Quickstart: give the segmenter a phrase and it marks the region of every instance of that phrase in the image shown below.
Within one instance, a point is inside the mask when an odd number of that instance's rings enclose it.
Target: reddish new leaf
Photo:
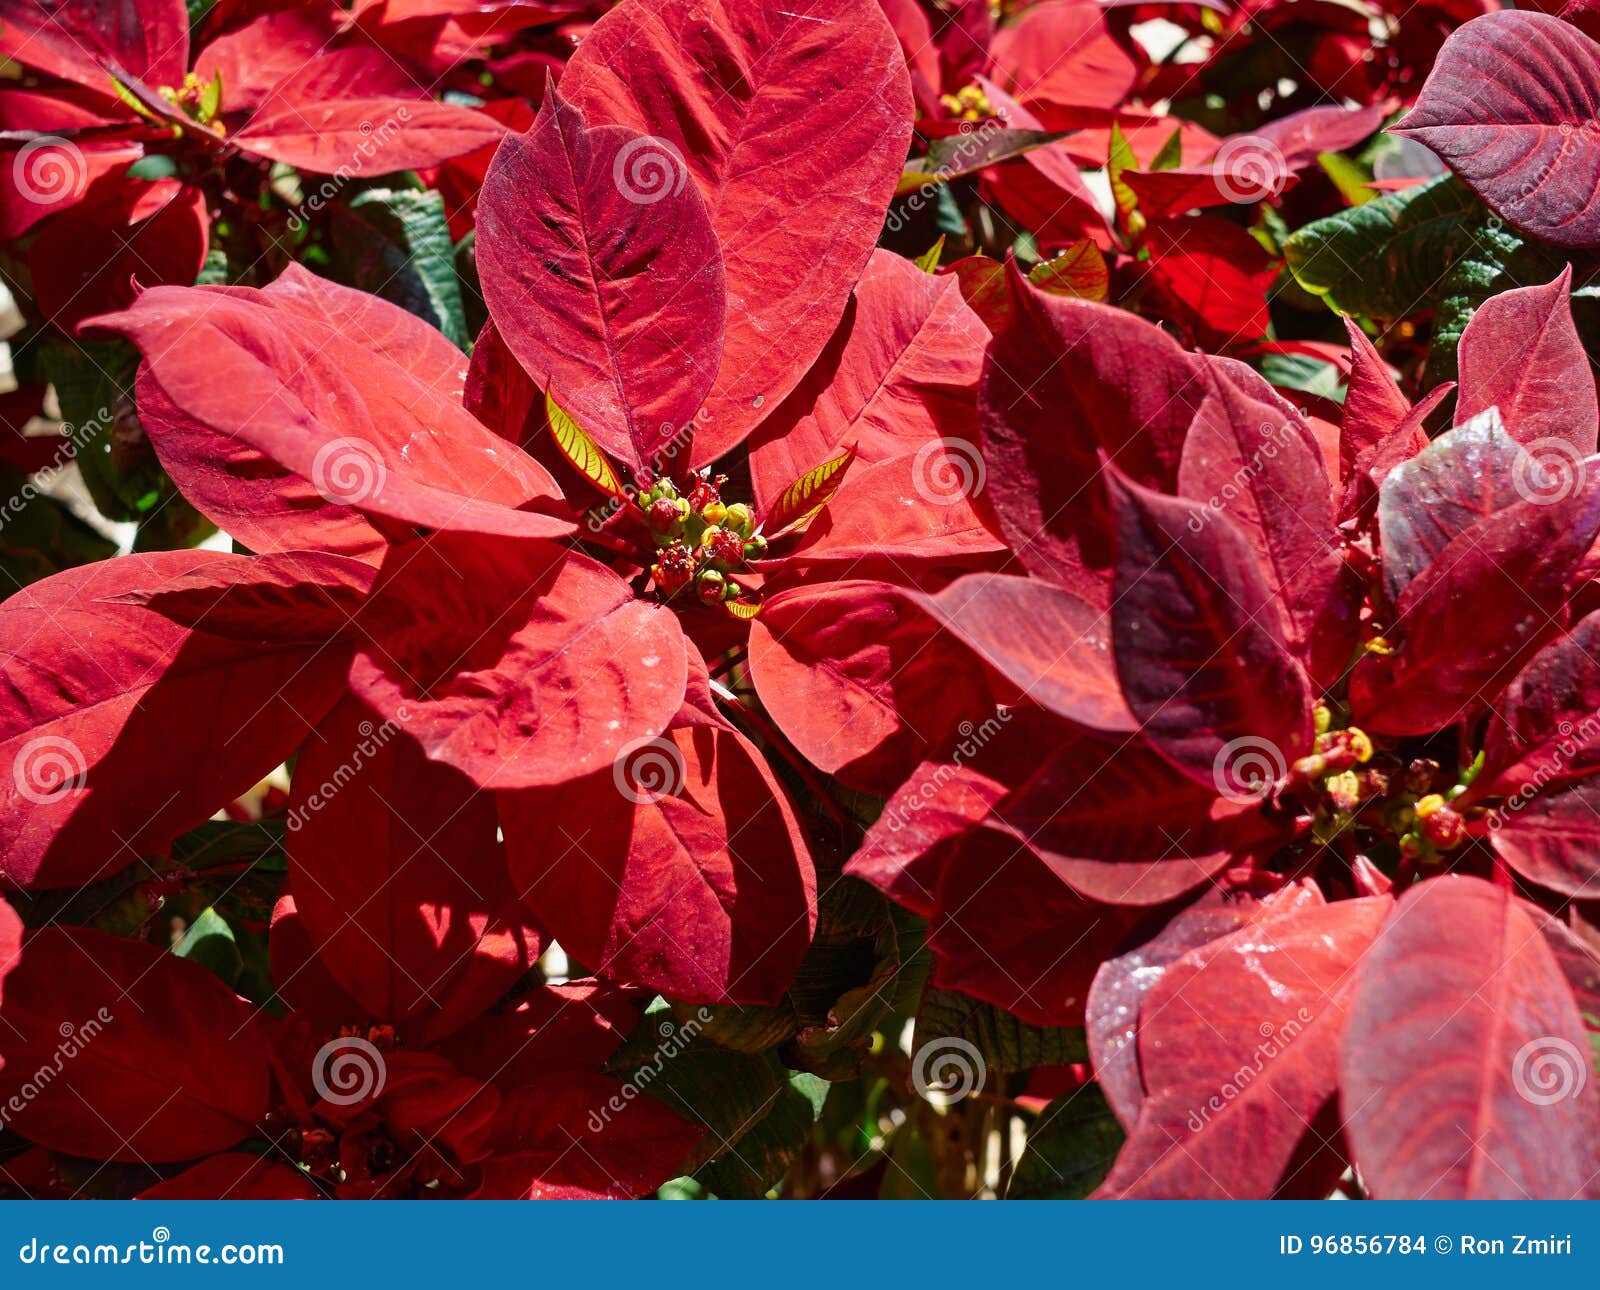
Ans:
[[[227,1148],[249,1135],[269,1108],[269,1072],[266,1045],[250,1006],[199,965],[149,945],[91,930],[55,926],[31,935],[21,965],[5,982],[5,1025],[0,1027],[0,1102],[10,1102],[9,1126],[40,1146],[97,1160],[157,1163],[185,1160]]]
[[[1453,32],[1443,46],[1415,107],[1392,132],[1430,147],[1496,211],[1515,226],[1557,246],[1582,247],[1600,244],[1600,208],[1593,200],[1600,177],[1600,144],[1593,127],[1600,104],[1600,46],[1569,23],[1548,14],[1506,10],[1484,14]]]
[[[485,298],[501,336],[536,384],[549,392],[604,449],[635,468],[687,453],[697,411],[715,379],[727,306],[722,260],[707,204],[660,142],[619,125],[589,126],[579,111],[551,89],[535,125],[525,134],[508,135],[491,164],[479,199],[477,244]]]
[[[1343,1164],[1323,1154],[1301,1173],[1299,1153],[1308,1133],[1326,1133],[1320,1122],[1339,1088],[1339,1043],[1351,1005],[1353,971],[1394,906],[1386,896],[1305,908],[1292,916],[1251,925],[1190,952],[1171,966],[1142,1004],[1138,1043],[1140,1067],[1148,1093],[1129,1138],[1099,1195],[1129,1198],[1265,1198],[1279,1194],[1326,1194]]]
[[[78,83],[105,95],[112,91],[106,69],[111,67],[155,85],[179,86],[188,65],[188,13],[183,0],[59,0],[47,7],[36,0],[0,0],[0,53],[26,65]]]
[[[1591,1082],[1589,1043],[1570,989],[1538,928],[1508,890],[1471,878],[1445,875],[1410,889],[1354,974],[1354,996],[1340,1058],[1341,1096],[1349,1144],[1370,1194],[1383,1199],[1583,1198],[1591,1194],[1595,1169],[1597,1100]]]
[[[593,123],[616,122],[655,139],[655,165],[638,176],[648,196],[683,183],[686,170],[703,195],[723,250],[729,311],[722,360],[696,436],[692,465],[708,463],[737,444],[790,393],[827,342],[870,255],[907,155],[913,114],[908,75],[895,36],[876,0],[624,0],[584,37],[562,77],[561,90]]]

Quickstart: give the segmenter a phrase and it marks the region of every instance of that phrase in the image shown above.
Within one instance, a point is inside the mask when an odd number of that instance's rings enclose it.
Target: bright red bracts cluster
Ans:
[[[1588,1195],[1600,1125],[1590,1074],[1600,665],[1595,659],[1598,407],[1582,295],[1597,233],[1578,199],[1594,143],[1565,87],[1600,84],[1600,48],[1559,17],[1462,7],[1195,6],[876,0],[630,0],[608,5],[219,1],[194,22],[179,2],[0,1],[5,257],[24,323],[4,461],[35,468],[38,411],[71,398],[59,365],[29,390],[29,349],[127,357],[117,446],[231,542],[167,550],[150,534],[112,559],[40,544],[48,568],[0,600],[0,876],[0,1184],[19,1193],[375,1197],[647,1196],[676,1177],[719,1196],[904,1185],[893,1149],[818,1148],[823,1123],[933,1137],[926,1058],[959,1037],[991,1077],[1033,1067],[1094,1136],[1057,1142],[1060,1105],[1019,1104],[1063,1176],[1035,1193],[1119,1196]],[[1462,90],[1495,64],[1493,103]]]

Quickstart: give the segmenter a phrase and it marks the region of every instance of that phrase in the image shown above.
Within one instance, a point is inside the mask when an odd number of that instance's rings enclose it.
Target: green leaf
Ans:
[[[762,520],[760,532],[768,538],[772,539],[803,530],[828,502],[836,491],[857,450],[853,444],[845,453],[808,471],[786,488]]]
[[[193,961],[208,969],[231,986],[235,984],[243,967],[243,957],[236,943],[231,926],[212,908],[208,907],[190,924],[182,938],[173,947],[173,953]]]
[[[563,456],[586,478],[598,488],[614,497],[626,499],[627,493],[616,470],[603,451],[580,425],[547,392],[545,398],[547,420],[554,443]]]
[[[331,251],[334,270],[341,281],[377,295],[426,320],[465,351],[470,340],[442,196],[436,191],[371,189],[332,209]]]
[[[1126,1137],[1097,1084],[1089,1084],[1052,1101],[1028,1129],[1025,1147],[1016,1165],[1006,1195],[1007,1199],[1083,1199],[1092,1193],[1106,1177]]]
[[[222,73],[219,69],[213,79],[202,90],[199,101],[200,119],[204,122],[210,122],[217,114],[222,103],[223,81]]]
[[[1378,198],[1378,192],[1370,187],[1372,175],[1356,162],[1339,153],[1325,152],[1318,154],[1317,160],[1346,202],[1352,206],[1364,205]]]
[[[913,1035],[913,1053],[953,1039],[973,1046],[988,1072],[1013,1072],[1046,1065],[1064,1065],[1088,1061],[1086,1038],[1082,1028],[1044,1028],[1031,1026],[995,1006],[956,992],[930,987],[924,992]]]
[[[707,1130],[685,1167],[718,1196],[754,1198],[765,1195],[779,1180],[820,1114],[826,1084],[786,1070],[773,1054],[747,1054],[720,1047],[699,1033],[697,1016],[676,1022],[667,1002],[657,998],[607,1066],[608,1072],[628,1082]]]
[[[1137,195],[1122,177],[1125,171],[1137,168],[1137,161],[1129,142],[1117,124],[1113,121],[1108,148],[1107,173],[1118,214],[1131,235],[1137,237],[1143,229],[1145,221],[1137,212]]]
[[[914,261],[917,267],[930,274],[934,273],[939,266],[946,239],[945,235],[941,235],[936,243],[926,252]]]
[[[1391,321],[1430,309],[1436,314],[1428,374],[1434,382],[1454,377],[1456,342],[1475,308],[1484,300],[1511,287],[1550,279],[1562,261],[1552,250],[1526,238],[1487,210],[1468,188],[1450,175],[1381,198],[1311,223],[1286,239],[1285,258],[1297,282],[1340,312]]]
[[[1035,266],[1028,274],[1029,282],[1047,293],[1094,301],[1105,301],[1109,288],[1109,271],[1100,249],[1092,240],[1085,238],[1069,246],[1058,255]]]
[[[1154,171],[1174,169],[1181,165],[1182,157],[1182,128],[1176,128],[1152,159],[1150,169]]]

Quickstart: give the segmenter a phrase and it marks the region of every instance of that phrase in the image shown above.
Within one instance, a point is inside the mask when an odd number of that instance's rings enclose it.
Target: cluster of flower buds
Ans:
[[[955,94],[941,94],[941,103],[954,118],[964,121],[974,122],[987,119],[997,115],[984,89],[976,83],[961,87]]]
[[[223,86],[220,72],[209,82],[202,82],[194,72],[187,72],[180,87],[162,87],[157,91],[161,97],[199,124],[208,126],[219,133],[225,132],[225,127],[219,119]],[[142,116],[155,119],[151,111],[135,96],[113,79],[114,87],[127,104]]]
[[[766,553],[767,541],[755,531],[756,521],[749,507],[742,503],[725,504],[719,492],[727,477],[704,474],[696,477],[693,486],[683,495],[669,478],[657,479],[640,497],[640,506],[658,554],[650,570],[659,595],[670,600],[691,587],[694,598],[710,607],[744,598],[746,589],[730,576]]]

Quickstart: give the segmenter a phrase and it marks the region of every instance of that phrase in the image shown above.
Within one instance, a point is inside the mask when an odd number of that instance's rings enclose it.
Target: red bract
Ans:
[[[205,260],[212,207],[227,206],[230,218],[249,220],[248,203],[235,192],[241,176],[224,177],[235,158],[262,163],[256,182],[265,184],[267,162],[282,162],[313,175],[381,174],[434,165],[494,142],[504,130],[496,120],[475,111],[429,101],[424,86],[383,51],[360,42],[336,45],[341,15],[317,5],[260,13],[229,28],[190,57],[188,12],[181,0],[120,0],[111,6],[74,0],[45,9],[27,0],[0,5],[0,51],[40,75],[34,84],[0,94],[0,112],[25,141],[8,156],[0,217],[8,236],[39,230],[28,257],[40,312],[62,327],[133,300],[133,282],[191,284]],[[147,180],[128,167],[147,158],[169,158],[178,178]],[[107,260],[89,230],[115,227],[123,252]]]
[[[1130,1136],[1102,1195],[1325,1195],[1350,1153],[1376,1195],[1586,1195],[1598,1122],[1587,1095],[1542,1118],[1525,1082],[1540,1044],[1588,1065],[1567,978],[1510,892],[1510,866],[1555,892],[1579,893],[1590,875],[1591,621],[1571,608],[1600,524],[1590,383],[1544,385],[1576,343],[1562,280],[1496,301],[1472,323],[1458,408],[1489,408],[1419,448],[1407,403],[1361,350],[1339,458],[1371,462],[1361,443],[1407,442],[1396,464],[1371,469],[1378,501],[1338,530],[1321,451],[1297,414],[1240,365],[1182,353],[1154,332],[1085,303],[1048,300],[1017,281],[1009,326],[992,340],[981,407],[987,460],[1003,519],[1031,513],[1040,527],[1008,527],[1031,578],[972,574],[928,601],[945,630],[988,668],[996,698],[1034,709],[1014,735],[1002,722],[949,763],[927,762],[890,801],[850,869],[930,918],[937,979],[1041,1023],[1088,1021],[1101,1080]],[[1460,1085],[1424,1076],[1402,1024],[1428,1029],[1432,1060],[1463,1063]],[[1142,949],[1115,956],[1127,905],[1155,906]],[[1370,853],[1398,858],[1405,895],[1397,911],[1371,867]],[[1106,961],[1087,999],[1061,944]],[[1315,874],[1251,910],[1249,888]],[[1173,903],[1209,876],[1219,892],[1172,917]],[[1069,398],[1076,434],[1043,431]],[[1501,427],[1505,408],[1532,423],[1526,438]],[[1478,1141],[1481,1155],[1448,1149],[1453,1131]],[[1460,956],[1460,980],[1437,969],[1444,954]],[[1415,983],[1397,990],[1395,973],[1414,961]],[[1428,1090],[1400,1101],[1404,1079]],[[1336,1094],[1349,1118],[1342,1148]],[[1530,1147],[1548,1132],[1560,1151]],[[1463,875],[1428,879],[1443,864]]]

